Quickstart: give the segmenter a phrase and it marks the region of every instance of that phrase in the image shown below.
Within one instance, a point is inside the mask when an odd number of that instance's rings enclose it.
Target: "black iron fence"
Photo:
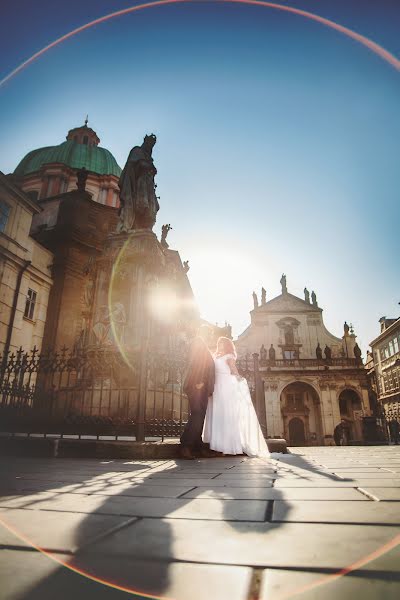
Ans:
[[[130,436],[142,441],[147,437],[172,437],[179,436],[187,420],[188,412],[187,398],[183,392],[183,382],[186,365],[185,356],[176,352],[162,353],[153,351],[148,353],[130,352],[123,356],[118,351],[111,348],[99,348],[70,353],[65,347],[59,352],[48,351],[41,354],[35,347],[31,352],[25,352],[21,349],[15,353],[1,358],[0,399],[0,429],[7,432],[55,434],[61,435]]]

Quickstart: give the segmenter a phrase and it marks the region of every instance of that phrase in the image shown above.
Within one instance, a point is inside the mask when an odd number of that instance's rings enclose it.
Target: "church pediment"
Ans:
[[[322,312],[322,309],[295,296],[289,293],[285,293],[278,296],[260,306],[252,311],[253,313],[277,313],[300,312]]]

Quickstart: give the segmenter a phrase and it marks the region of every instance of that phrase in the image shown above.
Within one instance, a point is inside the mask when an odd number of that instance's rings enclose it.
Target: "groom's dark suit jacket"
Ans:
[[[213,393],[215,380],[215,368],[212,356],[204,342],[199,338],[195,338],[191,347],[189,359],[189,364],[183,387],[184,392],[187,394],[190,408],[190,414],[186,425],[181,437],[181,444],[192,449],[199,449],[203,446],[202,437],[202,433],[208,401],[208,397]]]
[[[183,391],[189,396],[197,391],[196,385],[203,384],[202,391],[207,398],[213,393],[215,380],[215,367],[213,358],[209,350],[205,348],[203,342],[196,337],[191,346],[188,368],[184,382]]]

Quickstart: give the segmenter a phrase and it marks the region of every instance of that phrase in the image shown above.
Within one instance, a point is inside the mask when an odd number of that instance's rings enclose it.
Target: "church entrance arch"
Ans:
[[[304,445],[323,445],[323,436],[321,412],[319,395],[312,386],[304,382],[293,382],[288,385],[282,390],[280,400],[284,429],[284,434],[289,445],[297,446]]]
[[[291,445],[296,446],[304,446],[306,442],[305,431],[304,423],[302,419],[298,417],[295,417],[290,420],[288,425],[289,431],[289,436],[291,443]]]
[[[360,417],[362,414],[362,406],[360,398],[356,391],[350,388],[346,388],[340,392],[339,399],[339,405],[341,420],[347,430],[347,436],[349,441],[362,440],[362,430]]]

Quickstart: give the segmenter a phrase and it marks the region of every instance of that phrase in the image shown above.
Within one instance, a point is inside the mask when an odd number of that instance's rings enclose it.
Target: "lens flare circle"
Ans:
[[[122,338],[121,330],[118,329],[118,323],[116,319],[117,314],[115,308],[116,303],[114,301],[113,294],[115,287],[116,278],[121,275],[121,271],[123,268],[124,255],[130,243],[130,237],[128,237],[122,246],[117,255],[111,270],[111,275],[108,290],[108,312],[110,323],[110,327],[114,341],[126,365],[133,371],[134,367],[130,359],[125,342]]]
[[[400,60],[386,49],[368,38],[334,21],[325,18],[313,13],[289,6],[261,0],[215,0],[215,3],[241,4],[265,7],[297,15],[311,20],[337,31],[359,43],[371,51],[398,71],[400,71]],[[112,19],[144,9],[168,5],[189,3],[200,4],[205,0],[155,0],[155,1],[133,6],[102,16],[79,27],[58,38],[34,54],[5,76],[0,82],[0,87],[47,52],[65,41],[90,28]],[[158,596],[144,592],[98,577],[79,567],[65,562],[55,555],[37,545],[31,540],[9,524],[1,517],[0,523],[18,538],[29,545],[48,558],[68,569],[93,581],[127,593],[155,600],[169,600],[164,596]],[[396,547],[400,544],[400,534],[372,553],[336,573],[323,577],[312,584],[306,585],[278,598],[278,600],[286,600],[304,592],[323,585],[350,573],[383,555]],[[118,255],[112,269],[112,273],[108,293],[108,306],[110,318],[110,327],[123,359],[128,366],[132,368],[129,357],[119,334],[112,302],[112,292],[117,271],[121,265],[124,252],[129,242],[127,240]]]
[[[297,15],[317,22],[325,26],[335,30],[345,35],[363,45],[400,72],[400,60],[386,49],[367,37],[334,21],[323,17],[317,14],[287,5],[283,5],[273,2],[269,2],[261,0],[214,0],[214,3],[223,3],[252,5],[265,7]],[[77,28],[58,38],[34,54],[5,76],[0,82],[0,87],[47,52],[58,45],[72,37],[94,26],[115,18],[141,10],[154,7],[168,5],[188,3],[199,4],[210,0],[156,0],[153,2],[149,2],[122,9],[95,19]]]

